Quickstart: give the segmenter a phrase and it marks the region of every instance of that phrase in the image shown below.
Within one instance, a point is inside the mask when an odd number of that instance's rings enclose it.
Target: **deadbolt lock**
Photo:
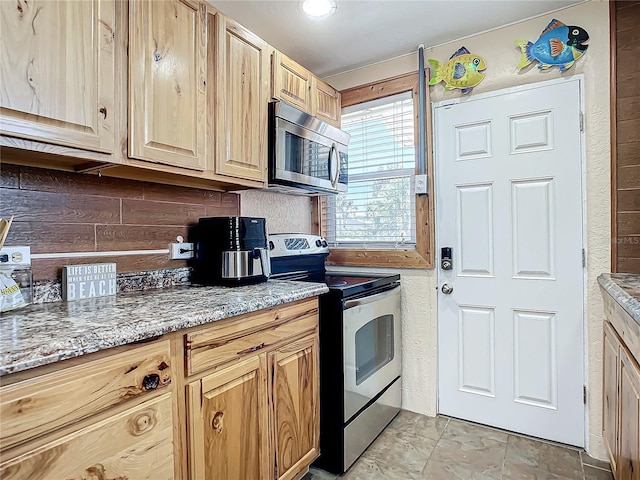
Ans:
[[[452,251],[451,247],[444,247],[442,248],[441,249],[441,266],[442,270],[451,270],[453,266],[452,261]]]

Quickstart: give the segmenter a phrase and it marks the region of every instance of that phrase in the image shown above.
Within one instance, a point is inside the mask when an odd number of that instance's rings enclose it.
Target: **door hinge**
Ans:
[[[583,112],[581,112],[579,113],[579,117],[580,131],[583,132],[584,132],[584,116]]]
[[[582,250],[582,266],[583,268],[586,267],[586,253],[584,247]]]
[[[586,385],[583,385],[583,402],[586,406],[587,402],[587,389]]]

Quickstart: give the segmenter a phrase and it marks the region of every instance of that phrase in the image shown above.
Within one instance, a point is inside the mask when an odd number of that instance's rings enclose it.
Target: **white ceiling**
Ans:
[[[434,46],[579,3],[585,0],[493,0],[489,1],[471,0],[336,0],[337,9],[334,15],[323,20],[312,20],[302,13],[297,0],[208,0],[211,4],[320,77],[324,77],[416,51],[419,44],[424,43],[426,47]]]

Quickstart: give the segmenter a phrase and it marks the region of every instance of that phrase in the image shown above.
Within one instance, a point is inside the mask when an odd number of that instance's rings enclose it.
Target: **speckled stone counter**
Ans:
[[[599,283],[602,287],[616,302],[622,306],[627,313],[640,325],[640,274],[633,274],[615,273],[613,274],[603,274],[598,277]]]
[[[167,333],[319,295],[329,291],[325,284],[290,281],[270,281],[263,283],[233,288],[219,287],[194,287],[186,286],[137,292],[115,296],[30,306],[15,312],[6,312],[0,319],[0,376],[71,358],[109,348],[155,337]]]

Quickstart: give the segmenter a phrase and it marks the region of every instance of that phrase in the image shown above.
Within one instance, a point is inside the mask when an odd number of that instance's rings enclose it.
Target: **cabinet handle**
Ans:
[[[263,341],[263,343],[256,345],[241,351],[237,352],[238,355],[246,354],[249,353],[254,352],[261,349],[265,347],[265,343]]]
[[[104,119],[108,118],[107,117],[107,111],[106,107],[102,107],[99,109],[99,113],[103,114]]]
[[[220,411],[219,411],[214,414],[211,424],[212,424],[212,429],[217,431],[222,432],[223,428],[223,421],[224,413]]]
[[[160,381],[160,378],[158,374],[149,374],[151,375],[147,375],[143,378],[142,385],[145,391],[146,390],[152,390],[156,389],[159,385]]]

